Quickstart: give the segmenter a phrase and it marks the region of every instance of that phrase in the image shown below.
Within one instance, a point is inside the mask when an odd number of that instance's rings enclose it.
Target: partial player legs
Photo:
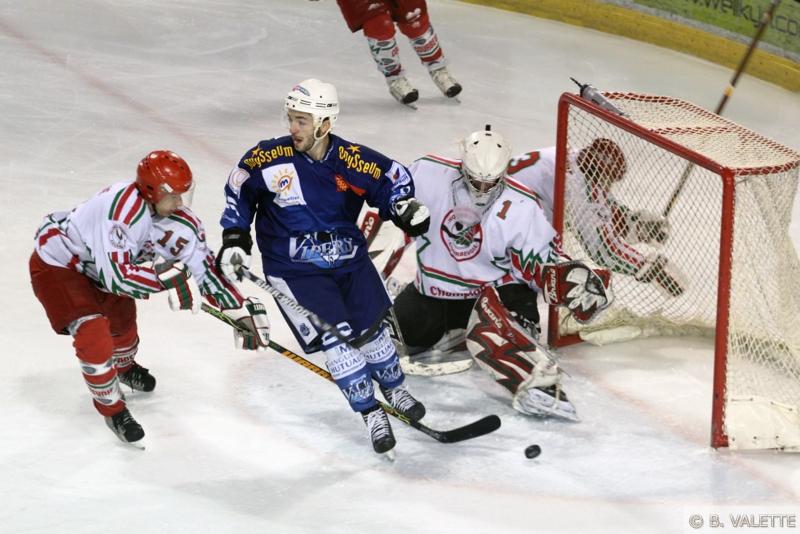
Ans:
[[[427,13],[423,13],[420,17],[408,22],[398,22],[398,27],[402,33],[408,37],[411,44],[423,65],[427,68],[434,82],[443,94],[450,98],[457,96],[463,88],[450,74],[446,67],[446,60],[437,35],[429,21]]]
[[[389,14],[385,12],[381,12],[364,23],[363,30],[369,46],[370,52],[379,70],[384,76],[392,96],[403,104],[410,104],[418,99],[418,92],[408,81],[404,75],[400,60],[399,49],[395,37],[395,26]]]

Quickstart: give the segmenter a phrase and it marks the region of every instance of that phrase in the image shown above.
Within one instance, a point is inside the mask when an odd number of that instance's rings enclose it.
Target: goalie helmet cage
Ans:
[[[714,366],[711,433],[712,447],[800,449],[800,263],[788,233],[800,165],[800,153],[690,103],[671,97],[626,93],[604,93],[606,97],[626,115],[622,118],[572,94],[563,94],[559,101],[554,209],[554,224],[567,254],[612,269],[613,303],[589,325],[579,325],[561,308],[550,308],[548,341],[556,347],[587,340],[617,341],[652,335],[708,335],[714,338]],[[633,213],[668,214],[669,234],[663,243],[631,243],[633,258],[625,250],[597,249],[605,243],[596,216],[611,218],[611,210],[592,212],[573,199],[575,188],[566,187],[578,151],[599,137],[614,140],[626,155],[627,173],[610,190],[615,199]],[[684,292],[675,298],[653,281],[646,283],[635,280],[636,258],[664,257],[673,274],[682,273]],[[594,224],[594,246],[579,228]],[[610,219],[623,234],[622,217]]]

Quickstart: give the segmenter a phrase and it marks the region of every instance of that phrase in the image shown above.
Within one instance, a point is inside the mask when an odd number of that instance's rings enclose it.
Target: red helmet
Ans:
[[[143,197],[148,201],[155,204],[159,202],[166,193],[182,194],[190,191],[193,185],[192,173],[188,165],[179,155],[167,150],[157,150],[150,153],[140,161],[137,171],[136,185]]]
[[[621,180],[627,169],[626,159],[621,149],[617,143],[607,138],[597,138],[587,147],[581,149],[577,157],[577,164],[580,170],[591,180],[597,182],[603,181],[609,184]]]

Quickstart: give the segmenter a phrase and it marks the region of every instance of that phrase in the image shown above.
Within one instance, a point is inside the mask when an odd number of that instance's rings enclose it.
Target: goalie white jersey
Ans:
[[[476,298],[484,286],[521,282],[538,291],[541,283],[541,269],[544,264],[564,261],[555,242],[556,234],[541,208],[535,195],[523,185],[506,177],[499,195],[493,202],[482,209],[474,206],[461,176],[460,161],[434,156],[427,156],[414,162],[410,167],[416,186],[416,197],[429,208],[431,220],[430,231],[416,239],[418,269],[415,283],[421,294],[442,299],[457,299]]]
[[[201,222],[188,207],[182,207],[168,217],[158,217],[140,194],[133,181],[115,182],[69,212],[57,212],[46,216],[35,237],[35,248],[44,263],[77,271],[91,279],[102,291],[134,298],[144,298],[163,289],[156,272],[149,262],[158,257],[168,261],[181,261],[190,271],[204,296],[213,297],[212,303],[225,307],[237,307],[241,298],[228,282],[216,272],[213,255],[205,241],[205,233]]]

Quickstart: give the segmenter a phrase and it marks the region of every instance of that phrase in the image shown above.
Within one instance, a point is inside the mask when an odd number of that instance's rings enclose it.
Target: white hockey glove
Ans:
[[[249,297],[244,300],[242,307],[237,308],[223,309],[222,311],[225,315],[234,320],[243,328],[234,328],[234,344],[237,349],[264,351],[269,345],[270,325],[264,305],[256,297]]]
[[[168,291],[168,300],[170,307],[173,311],[191,310],[192,314],[197,314],[201,306],[200,300],[196,296],[192,289],[189,279],[191,275],[186,267],[179,263],[165,264],[156,267],[160,283],[164,289]]]
[[[241,272],[241,268],[249,268],[251,260],[252,239],[248,230],[237,228],[228,228],[223,231],[223,244],[218,253],[216,259],[216,267],[225,276],[232,281],[236,280],[241,281],[243,276]]]
[[[427,232],[430,225],[430,214],[427,207],[414,198],[411,198],[398,201],[394,204],[393,209],[396,215],[396,225],[410,237],[417,237]]]
[[[591,269],[580,261],[575,260],[556,264],[548,264],[543,267],[542,274],[543,283],[542,292],[546,304],[566,306],[571,312],[576,321],[582,324],[589,322],[601,311],[610,305],[612,298],[610,287],[610,273],[604,269]]]
[[[631,241],[636,242],[652,243],[654,242],[662,244],[668,239],[670,228],[669,222],[662,216],[643,211],[632,214],[631,223],[632,223],[631,234]]]
[[[683,294],[686,283],[686,278],[684,274],[673,265],[669,265],[666,257],[660,254],[656,254],[649,257],[634,276],[637,281],[647,283],[656,283],[669,297],[677,297]]]

